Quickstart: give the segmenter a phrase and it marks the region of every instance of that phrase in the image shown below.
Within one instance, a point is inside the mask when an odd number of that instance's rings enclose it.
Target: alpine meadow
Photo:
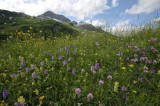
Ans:
[[[113,106],[139,106],[143,105],[156,106],[160,105],[160,20],[152,20],[145,24],[138,26],[133,29],[130,29],[128,23],[126,26],[128,29],[112,32],[100,26],[96,26],[86,21],[77,22],[60,15],[55,14],[50,11],[38,16],[31,16],[24,13],[11,11],[2,9],[0,12],[0,106]],[[134,12],[128,9],[128,13]],[[116,8],[116,4],[111,8]],[[145,0],[136,0],[140,2]],[[155,19],[160,19],[156,17]]]

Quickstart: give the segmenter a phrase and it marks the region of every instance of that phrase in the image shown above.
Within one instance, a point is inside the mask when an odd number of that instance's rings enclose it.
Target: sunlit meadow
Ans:
[[[33,28],[31,26],[28,33],[21,32],[17,32],[9,36],[7,40],[1,43],[0,54],[0,94],[1,92],[0,100],[1,106],[7,105],[10,106],[16,105],[21,106],[25,105],[32,106],[42,105],[45,106],[58,106],[62,105],[71,106],[85,106],[94,105],[98,106],[111,105],[160,105],[160,54],[160,27],[154,28],[145,27],[141,30],[137,31],[132,31],[129,36],[114,36],[108,33],[88,32],[83,32],[79,35],[73,37],[73,36],[68,35],[60,37],[53,37],[49,36],[45,38],[42,31],[38,33],[32,33]]]

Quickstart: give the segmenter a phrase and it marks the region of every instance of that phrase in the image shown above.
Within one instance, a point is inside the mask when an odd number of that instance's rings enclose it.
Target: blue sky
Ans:
[[[0,9],[3,9],[12,11],[23,12],[29,15],[34,16],[40,15],[46,11],[51,11],[58,14],[62,14],[64,15],[71,20],[79,22],[80,21],[84,21],[88,23],[92,24],[96,26],[103,26],[107,24],[108,27],[116,28],[116,26],[122,26],[125,24],[126,26],[133,25],[142,25],[147,22],[154,19],[154,18],[158,18],[160,21],[160,0],[0,0]]]

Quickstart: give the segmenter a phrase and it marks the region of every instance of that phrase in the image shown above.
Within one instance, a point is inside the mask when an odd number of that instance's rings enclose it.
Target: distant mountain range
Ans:
[[[27,25],[27,19],[28,20],[30,20],[34,21],[33,24],[37,24],[37,22],[42,23],[42,26],[44,22],[45,24],[45,21],[54,21],[58,22],[57,25],[58,23],[57,27],[55,25],[53,26],[57,28],[59,28],[58,24],[59,25],[60,25],[64,23],[68,24],[72,27],[73,27],[84,30],[93,31],[103,31],[100,27],[96,27],[91,24],[86,23],[81,21],[81,22],[78,23],[74,21],[72,21],[64,16],[62,15],[56,14],[50,11],[48,11],[42,14],[37,16],[37,17],[30,16],[20,12],[14,12],[6,10],[0,10],[0,25],[4,25],[9,23],[11,24],[12,22],[12,26],[21,25],[21,26],[28,25],[31,21],[28,21],[29,23]],[[0,29],[6,29],[6,27],[4,26],[0,26]],[[20,18],[22,22],[19,21]],[[29,17],[28,18],[28,19],[25,18]],[[26,23],[24,23],[25,21]],[[67,27],[69,27],[68,25]],[[11,27],[10,29],[12,29]]]
[[[5,17],[15,18],[21,16],[29,16],[21,12],[13,12],[5,10],[1,10],[0,8],[0,16]]]
[[[41,18],[47,20],[51,19],[55,20],[59,22],[66,23],[67,22],[71,22],[71,20],[70,20],[64,16],[62,15],[56,14],[50,11],[48,11],[46,12],[41,15],[40,15],[36,17]]]
[[[62,23],[68,23],[73,26],[79,29],[87,30],[92,31],[101,31],[103,30],[99,27],[96,27],[91,24],[86,23],[81,21],[81,22],[78,23],[74,21],[69,20],[69,19],[62,15],[56,14],[50,11],[48,11],[46,12],[41,15],[37,16],[37,17],[42,19],[49,20],[51,19]]]

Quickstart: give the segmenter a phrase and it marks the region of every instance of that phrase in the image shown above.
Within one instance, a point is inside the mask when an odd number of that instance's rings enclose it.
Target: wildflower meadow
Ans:
[[[119,105],[160,105],[160,29],[160,25],[156,28],[151,28],[145,27],[141,30],[137,31],[133,31],[127,35],[115,36],[105,32],[94,32],[86,31],[75,36],[65,35],[60,37],[56,36],[49,36],[45,38],[42,31],[35,33],[31,32],[34,28],[30,27],[30,31],[26,32],[18,31],[9,36],[5,41],[1,41],[0,54],[0,102],[1,106],[64,106],[62,105],[71,106],[96,106]]]

